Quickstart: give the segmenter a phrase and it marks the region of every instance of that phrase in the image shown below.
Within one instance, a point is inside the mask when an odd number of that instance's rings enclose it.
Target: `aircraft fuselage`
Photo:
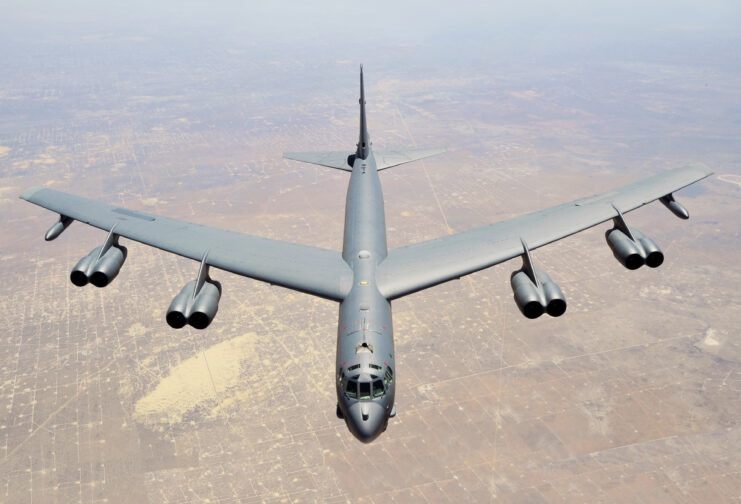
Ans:
[[[370,442],[383,432],[393,411],[395,386],[393,330],[390,302],[382,296],[377,287],[375,273],[377,266],[387,255],[386,231],[382,191],[374,157],[368,144],[366,159],[355,158],[347,194],[344,232],[343,257],[353,270],[353,284],[349,294],[340,305],[337,345],[336,382],[339,414],[344,418],[350,431],[362,442]]]

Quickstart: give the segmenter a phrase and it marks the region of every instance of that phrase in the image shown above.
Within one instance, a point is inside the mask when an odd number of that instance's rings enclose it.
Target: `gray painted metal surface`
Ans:
[[[209,266],[340,302],[336,360],[337,415],[345,420],[352,433],[363,442],[370,442],[386,429],[389,418],[395,416],[395,365],[391,300],[488,267],[521,256],[524,269],[513,273],[513,288],[520,291],[518,305],[533,301],[545,305],[530,315],[537,316],[544,311],[559,317],[567,305],[559,288],[544,271],[534,269],[529,251],[611,219],[618,231],[625,225],[622,214],[658,199],[678,217],[687,218],[689,214],[673,197],[672,193],[713,173],[704,165],[692,165],[672,170],[618,189],[487,226],[388,251],[382,190],[378,174],[379,170],[439,153],[443,149],[417,149],[374,154],[366,125],[364,85],[361,66],[359,141],[355,152],[287,153],[284,157],[351,172],[346,202],[343,248],[342,253],[227,231],[121,208],[46,188],[34,187],[22,193],[21,198],[61,214],[46,236],[54,240],[74,219],[108,231],[110,241],[122,236],[201,262],[203,273]],[[641,255],[641,266],[650,250],[661,252],[653,242],[635,229],[629,228],[636,237],[631,243]],[[558,310],[546,307],[553,298],[559,301]],[[217,305],[209,308],[215,314]]]

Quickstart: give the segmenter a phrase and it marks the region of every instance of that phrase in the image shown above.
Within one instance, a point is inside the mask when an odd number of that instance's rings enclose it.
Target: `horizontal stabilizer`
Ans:
[[[374,152],[374,156],[377,164],[377,170],[381,170],[406,163],[414,161],[439,154],[446,150],[441,148],[437,148],[435,149],[413,149],[394,151],[378,152]]]
[[[337,150],[332,152],[290,152],[282,154],[284,158],[308,163],[320,165],[332,168],[348,171],[352,171],[352,167],[348,163],[348,158],[354,154]]]

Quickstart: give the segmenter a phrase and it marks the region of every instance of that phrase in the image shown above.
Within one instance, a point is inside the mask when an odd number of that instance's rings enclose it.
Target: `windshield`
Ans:
[[[384,394],[385,390],[384,389],[383,382],[380,380],[375,380],[373,383],[373,397],[380,397]]]
[[[359,399],[370,399],[371,397],[371,383],[369,382],[364,382],[360,381],[362,382],[358,382],[359,388]]]
[[[357,382],[353,380],[351,380],[347,382],[346,394],[348,398],[356,398],[357,396]]]
[[[382,397],[386,391],[384,381],[372,375],[373,381],[366,381],[353,379],[343,380],[341,377],[341,384],[347,397],[355,399],[366,400]]]

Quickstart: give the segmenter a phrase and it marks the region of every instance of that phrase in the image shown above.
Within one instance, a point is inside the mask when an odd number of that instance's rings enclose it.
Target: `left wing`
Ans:
[[[206,260],[206,264],[230,272],[332,300],[341,301],[346,295],[352,283],[352,271],[342,258],[340,253],[324,249],[233,232],[113,206],[97,201],[42,187],[33,187],[22,193],[21,198],[67,217],[142,243],[198,261]]]
[[[524,243],[531,250],[617,217],[619,212],[625,213],[644,205],[713,174],[705,165],[697,164],[668,171],[647,179],[604,193],[490,225],[389,251],[387,258],[380,264],[377,273],[378,288],[387,299],[394,299],[495,265],[526,253]]]

